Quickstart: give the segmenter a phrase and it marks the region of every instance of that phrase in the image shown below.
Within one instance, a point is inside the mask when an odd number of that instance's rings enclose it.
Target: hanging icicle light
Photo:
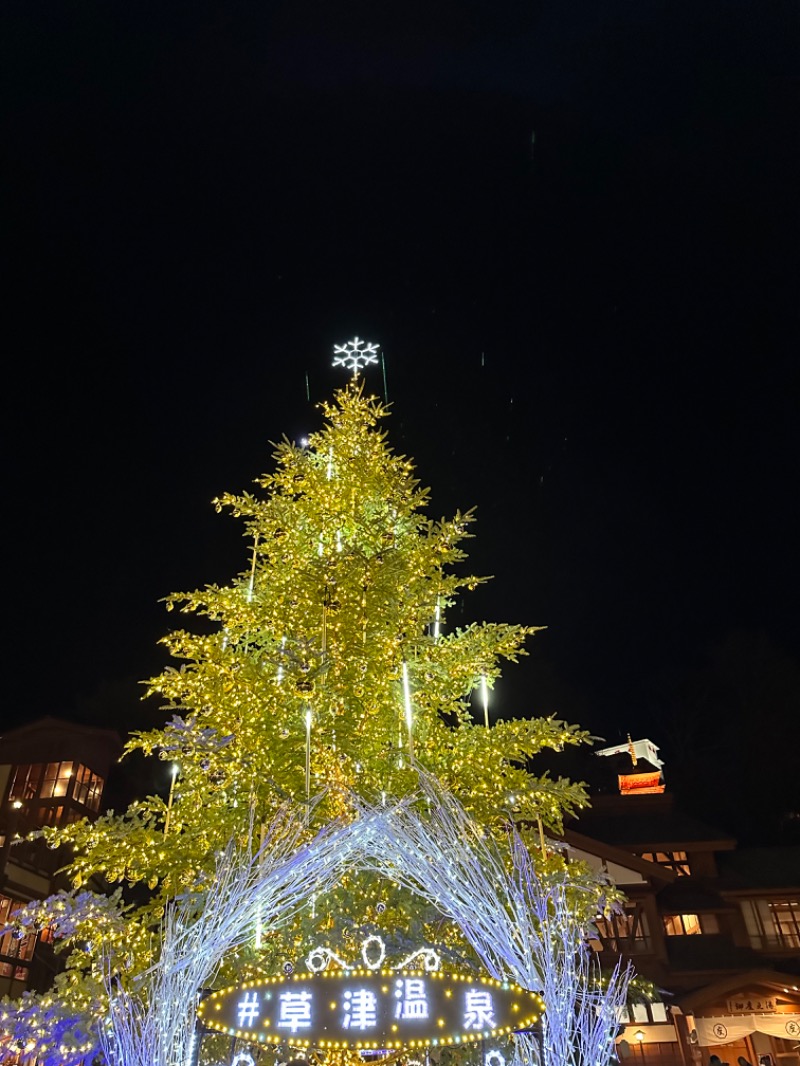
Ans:
[[[410,686],[408,670],[408,664],[403,660],[402,669],[403,689],[405,713],[405,717],[408,739],[409,756],[414,759],[413,734],[413,717],[410,690]]]
[[[254,591],[254,586],[256,566],[258,542],[260,540],[257,533],[254,541],[252,562],[248,588],[247,599],[248,603],[252,602]]]
[[[278,667],[277,676],[277,681],[280,683],[282,680],[284,675],[283,654],[285,649],[286,639],[284,636],[281,640],[281,656]]]
[[[481,677],[481,695],[484,713],[484,723],[486,728],[488,729],[490,724],[489,721],[488,704],[489,700],[487,679],[484,673]]]
[[[305,714],[306,741],[305,762],[305,780],[306,800],[310,801],[310,764],[311,742],[312,713],[310,708],[307,708]]]

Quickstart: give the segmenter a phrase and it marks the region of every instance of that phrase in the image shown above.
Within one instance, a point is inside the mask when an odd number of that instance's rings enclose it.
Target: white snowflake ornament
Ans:
[[[377,363],[379,345],[366,342],[357,337],[341,345],[334,345],[334,355],[333,366],[341,366],[351,370],[354,377],[366,366]]]

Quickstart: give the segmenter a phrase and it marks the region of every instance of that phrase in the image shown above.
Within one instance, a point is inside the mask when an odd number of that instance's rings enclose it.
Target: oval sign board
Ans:
[[[198,1006],[198,1017],[205,1028],[259,1043],[325,1048],[378,1049],[459,1045],[530,1028],[542,1014],[541,997],[512,982],[501,982],[488,977],[440,972],[381,971],[356,969],[258,979],[210,993]]]

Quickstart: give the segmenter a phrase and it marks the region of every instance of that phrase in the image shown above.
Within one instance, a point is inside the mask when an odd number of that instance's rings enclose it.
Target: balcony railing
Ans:
[[[756,950],[774,952],[796,952],[800,951],[800,934],[787,933],[782,935],[759,935],[751,934],[751,946]]]

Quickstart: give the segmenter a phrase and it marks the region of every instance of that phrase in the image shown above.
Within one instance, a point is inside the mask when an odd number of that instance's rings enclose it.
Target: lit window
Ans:
[[[50,799],[54,797],[63,797],[67,795],[73,771],[73,763],[71,762],[22,765],[15,767],[9,794],[10,800]]]
[[[681,914],[665,916],[663,920],[666,934],[671,936],[680,935],[712,934],[719,932],[717,917],[712,914]]]
[[[660,852],[644,852],[641,857],[649,861],[665,867],[672,870],[680,876],[689,876],[691,873],[690,865],[685,851]]]
[[[38,797],[42,766],[26,764],[15,767],[9,793],[9,799],[15,799],[24,800]]]
[[[798,948],[800,944],[800,901],[770,901],[769,906],[776,937],[782,946]]]
[[[76,778],[73,795],[76,801],[94,811],[99,809],[104,781],[87,767],[80,765],[76,772]]]
[[[653,1023],[666,1023],[669,1021],[664,1003],[659,1001],[652,1001],[649,1005],[651,1015]]]
[[[642,1001],[622,1006],[616,1009],[616,1017],[619,1024],[626,1025],[637,1023],[644,1023],[663,1024],[669,1021],[663,1001]]]
[[[800,899],[769,900],[759,899],[743,901],[742,906],[743,914],[752,946],[758,949],[788,949],[796,951],[800,946]]]
[[[39,793],[40,798],[47,799],[66,796],[69,788],[69,784],[73,769],[73,762],[66,762],[62,763],[50,763],[45,766],[41,789]]]
[[[639,909],[627,909],[622,913],[612,913],[607,917],[599,917],[595,919],[595,925],[605,950],[617,952],[625,951],[629,953],[644,952],[649,950],[649,932],[645,915]]]
[[[59,806],[47,805],[41,807],[34,811],[34,816],[36,824],[40,827],[49,826],[60,826],[64,824],[64,807],[60,805]]]
[[[0,955],[6,959],[13,959],[19,962],[25,962],[31,959],[36,941],[36,933],[30,933],[20,938],[13,931],[9,931],[0,936]],[[23,902],[16,901],[4,896],[0,896],[0,926],[10,921],[14,914],[24,906]],[[10,970],[4,971],[3,976],[10,976]]]

